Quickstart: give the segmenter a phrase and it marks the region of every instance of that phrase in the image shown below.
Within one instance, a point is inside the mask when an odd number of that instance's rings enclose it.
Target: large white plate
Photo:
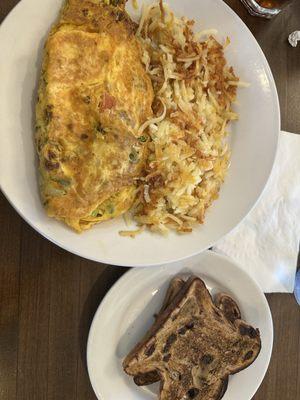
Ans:
[[[220,33],[219,39],[223,40],[228,35],[232,42],[227,51],[227,56],[241,78],[251,84],[250,88],[239,90],[237,110],[241,118],[232,128],[232,161],[230,170],[220,194],[220,198],[215,202],[209,211],[204,225],[197,228],[191,235],[170,234],[167,238],[147,232],[133,239],[118,236],[118,230],[126,228],[122,218],[100,224],[84,234],[78,235],[62,224],[47,217],[42,207],[38,193],[35,151],[33,141],[34,112],[37,81],[41,62],[42,48],[50,26],[56,17],[63,0],[22,0],[0,27],[0,74],[1,78],[0,93],[0,178],[2,190],[10,202],[24,219],[39,232],[54,243],[74,253],[93,260],[118,265],[145,266],[175,261],[199,253],[213,244],[237,225],[251,209],[259,197],[269,176],[275,156],[280,120],[277,94],[273,78],[266,60],[254,37],[235,13],[222,0],[169,0],[170,5],[180,15],[185,15],[196,20],[196,30],[217,27]]]
[[[172,277],[179,274],[184,276],[194,274],[202,278],[213,295],[223,290],[230,294],[237,302],[241,310],[242,316],[246,321],[259,329],[261,333],[262,349],[258,357],[250,367],[243,371],[230,377],[228,389],[223,400],[250,400],[258,388],[265,374],[271,357],[273,338],[273,328],[271,314],[265,296],[255,282],[235,264],[226,257],[208,251],[189,260],[168,265],[150,268],[132,269],[117,282],[108,293],[98,308],[91,327],[88,341],[87,354],[88,369],[91,382],[98,399],[105,400],[150,400],[156,398],[157,385],[152,385],[148,387],[137,387],[129,376],[122,371],[122,359],[140,339],[153,322],[153,316],[159,309],[162,303],[165,292]]]

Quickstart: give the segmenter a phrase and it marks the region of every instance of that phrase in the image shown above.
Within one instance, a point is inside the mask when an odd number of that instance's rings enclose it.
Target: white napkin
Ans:
[[[299,247],[300,231],[300,135],[283,132],[279,136],[278,149],[276,159],[270,179],[258,203],[241,224],[225,237],[218,242],[214,248],[215,251],[224,253],[239,263],[255,280],[260,286],[264,292],[293,292]]]

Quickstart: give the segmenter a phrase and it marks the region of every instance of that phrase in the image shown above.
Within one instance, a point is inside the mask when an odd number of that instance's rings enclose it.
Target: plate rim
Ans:
[[[268,77],[274,103],[275,116],[277,129],[276,130],[276,136],[274,139],[274,152],[272,158],[272,162],[267,170],[265,182],[262,185],[261,192],[257,198],[242,217],[237,224],[230,229],[223,235],[209,242],[205,247],[180,257],[171,257],[166,260],[151,262],[130,261],[116,260],[111,258],[111,256],[107,256],[101,251],[96,255],[91,255],[85,254],[68,244],[58,240],[50,234],[47,234],[46,230],[39,226],[24,213],[13,201],[10,197],[8,192],[3,187],[3,185],[0,181],[0,189],[4,196],[12,207],[21,217],[26,223],[43,237],[62,249],[85,259],[100,263],[123,267],[145,267],[156,266],[185,260],[201,253],[211,247],[215,246],[218,241],[238,227],[255,207],[260,200],[265,190],[273,169],[278,147],[278,141],[281,128],[281,114],[278,93],[274,77],[267,59],[261,47],[253,34],[245,23],[233,9],[222,0],[210,0],[217,4],[222,4],[229,14],[239,22],[251,37],[262,59],[264,68]],[[5,29],[5,23],[25,1],[20,0],[7,15],[2,22],[0,26],[0,32]]]
[[[266,355],[266,361],[260,377],[257,381],[257,384],[249,400],[251,400],[261,385],[264,379],[270,364],[274,342],[274,327],[272,315],[269,304],[263,291],[257,282],[245,270],[240,267],[239,263],[224,254],[221,254],[212,250],[206,250],[197,256],[199,256],[215,258],[218,262],[226,261],[230,263],[232,268],[236,269],[245,282],[250,281],[253,286],[259,295],[265,314],[265,320],[271,334]],[[92,380],[91,357],[92,359],[91,352],[92,342],[97,321],[107,304],[109,298],[118,287],[132,275],[141,273],[141,269],[132,268],[125,272],[109,289],[99,304],[91,323],[86,344],[86,360],[87,370],[90,382],[96,397],[98,398],[97,391],[94,382]],[[152,269],[145,268],[145,273],[149,274],[154,273],[155,269],[164,268],[166,264],[162,264]],[[105,400],[102,393],[101,395],[101,400]],[[181,260],[175,263],[177,264],[183,262]],[[267,347],[266,343],[263,347]]]

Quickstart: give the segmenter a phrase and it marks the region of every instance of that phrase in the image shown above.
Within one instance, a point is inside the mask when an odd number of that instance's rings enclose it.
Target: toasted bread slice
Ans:
[[[219,380],[214,383],[210,385],[206,385],[204,384],[203,390],[203,394],[205,394],[205,399],[208,399],[221,400],[225,393],[227,389],[228,383],[228,377],[227,376],[226,378]],[[152,371],[147,373],[138,375],[134,377],[134,381],[136,384],[136,380],[139,383],[138,386],[143,386],[155,383],[161,379],[159,375],[156,371]]]
[[[171,281],[165,296],[161,309],[155,317],[158,318],[161,313],[169,306],[180,290],[183,286],[185,282],[184,280],[178,277],[174,277]],[[140,386],[144,386],[152,384],[159,381],[160,377],[157,371],[151,371],[144,374],[138,374],[133,378],[136,385]]]
[[[172,302],[176,296],[182,288],[184,286],[185,282],[182,278],[175,276],[171,281],[168,289],[166,293],[165,298],[163,302],[162,306],[159,312],[160,315]]]
[[[228,294],[222,293],[218,293],[214,299],[215,305],[223,311],[224,315],[230,322],[234,322],[234,320],[241,318],[241,314],[238,306],[234,300]],[[174,277],[171,281],[161,308],[159,312],[156,317],[158,317],[171,303],[179,291],[183,286],[185,282],[182,278],[178,277]],[[144,374],[139,374],[133,377],[135,385],[142,386],[150,385],[159,381],[160,379],[158,372],[154,371],[149,372]],[[228,383],[228,379],[222,380],[215,386],[217,391],[219,387],[219,397],[215,397],[219,400],[223,397],[227,389]]]
[[[229,321],[233,323],[236,320],[241,319],[241,313],[238,306],[234,300],[233,301],[232,297],[227,294],[223,293],[218,293],[215,297],[214,301],[216,306],[222,311],[224,315]]]
[[[259,353],[261,346],[259,331],[250,326],[240,319],[231,322],[224,316],[223,312],[214,305],[211,297],[202,280],[193,276],[184,285],[170,305],[160,314],[144,340],[136,345],[123,362],[124,372],[134,376],[157,370],[161,380],[160,400],[200,399],[213,400],[219,399],[228,376],[245,368],[253,362]],[[218,386],[220,390],[211,390]]]
[[[220,293],[216,295],[214,301],[215,305],[220,309],[221,309],[225,316],[230,322],[234,322],[234,320],[241,318],[241,314],[238,306],[234,300],[228,294]],[[185,283],[183,279],[179,277],[174,277],[171,281],[165,297],[161,308],[159,312],[156,316],[157,317],[169,306]],[[144,374],[138,374],[133,378],[136,385],[141,386],[145,386],[150,385],[159,381],[160,379],[159,373],[155,371],[151,371]],[[220,391],[220,396],[218,400],[222,398],[227,388],[228,384],[228,379],[226,380],[222,380],[222,387]]]

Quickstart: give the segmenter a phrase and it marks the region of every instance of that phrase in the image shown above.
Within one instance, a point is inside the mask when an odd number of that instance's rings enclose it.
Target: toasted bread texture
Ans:
[[[132,376],[136,376],[156,371],[161,380],[160,400],[202,399],[209,400],[216,400],[222,397],[226,389],[228,376],[248,367],[258,356],[261,346],[259,331],[240,319],[239,309],[230,297],[226,295],[221,295],[216,299],[219,309],[214,303],[203,281],[196,277],[191,277],[183,286],[164,311],[157,318],[154,324],[143,340],[137,344],[124,360],[123,365],[125,372]],[[226,307],[234,311],[225,316]]]
[[[225,317],[231,322],[237,319],[241,319],[241,313],[237,304],[232,297],[227,294],[223,293],[218,293],[214,299],[215,305],[223,312]],[[157,317],[170,305],[180,290],[184,286],[185,282],[182,278],[175,276],[171,281],[165,296],[162,307],[157,315]],[[135,384],[139,386],[143,386],[150,385],[159,381],[160,381],[160,377],[157,371],[152,371],[147,373],[134,376],[134,380]],[[225,393],[228,385],[228,379],[220,381],[221,385],[216,385],[219,389],[219,397],[217,397],[217,400],[221,399]]]
[[[161,308],[159,312],[156,316],[157,319],[162,313],[172,302],[180,290],[184,285],[185,281],[179,277],[174,277],[171,281],[167,291]],[[159,381],[160,377],[157,371],[151,371],[144,374],[139,374],[134,377],[134,381],[136,385],[140,386],[144,386],[152,384]]]

